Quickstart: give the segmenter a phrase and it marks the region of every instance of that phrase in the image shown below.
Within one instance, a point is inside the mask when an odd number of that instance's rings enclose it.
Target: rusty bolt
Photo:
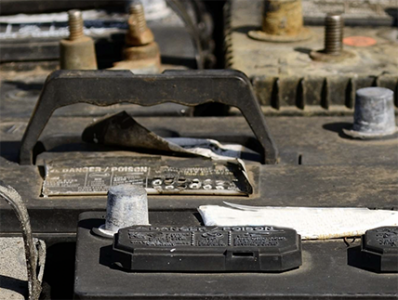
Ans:
[[[95,51],[94,43],[91,37],[85,36],[83,31],[84,25],[81,11],[77,10],[70,10],[68,13],[69,37],[60,41],[60,65],[61,69],[77,69],[81,70],[88,69],[97,69],[97,65]]]
[[[343,42],[342,44],[343,37],[344,21],[343,17],[339,14],[327,14],[325,21],[325,44],[324,53],[332,55],[340,55],[343,47]]]
[[[130,17],[129,15],[128,24],[129,28],[128,33],[126,36],[126,44],[133,46],[139,46],[148,44],[154,41],[154,37],[152,32],[147,26],[144,11],[143,4],[139,1],[133,1],[129,9]]]
[[[135,23],[132,29],[132,32],[137,35],[144,32],[147,28],[146,20],[145,18],[144,9],[142,3],[138,1],[134,1],[130,6],[129,10],[130,16],[134,17],[136,22]]]
[[[301,31],[303,27],[302,4],[301,0],[287,0],[282,1],[278,0],[265,0],[264,5],[264,12],[263,19],[262,30],[266,33],[277,36],[297,36]]]
[[[69,12],[68,10],[68,15],[69,35],[69,40],[76,40],[82,38],[84,35],[83,29],[84,25],[83,24],[83,20],[81,11],[77,10],[70,10]]]
[[[264,13],[262,23],[262,30],[257,30],[249,31],[248,36],[257,40],[269,42],[295,42],[309,39],[312,35],[310,30],[303,26],[302,5],[302,0],[264,0]]]
[[[123,60],[115,63],[113,69],[127,69],[131,70],[135,73],[159,73],[161,64],[159,48],[157,44],[154,40],[154,37],[151,30],[147,26],[142,2],[134,0],[129,7],[129,15],[128,24],[129,28],[125,40],[126,44],[123,50]]]
[[[310,52],[310,57],[314,60],[323,62],[334,63],[349,59],[353,59],[356,56],[353,52],[343,49],[343,40],[344,20],[342,15],[337,13],[332,13],[326,15],[325,22],[325,34],[324,49],[316,51],[315,50]]]

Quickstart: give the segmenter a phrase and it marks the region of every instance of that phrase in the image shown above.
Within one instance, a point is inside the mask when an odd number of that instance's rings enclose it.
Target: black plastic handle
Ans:
[[[61,70],[49,74],[23,137],[20,153],[20,164],[26,165],[33,164],[33,149],[52,114],[58,108],[78,103],[86,103],[101,106],[107,106],[120,103],[129,103],[148,106],[169,102],[190,106],[194,106],[211,102],[216,102],[236,107],[240,110],[263,148],[263,162],[269,164],[277,164],[278,152],[266,124],[264,116],[254,94],[250,81],[243,73],[233,70],[173,71],[168,71],[158,75],[135,75],[128,71],[95,71]]]

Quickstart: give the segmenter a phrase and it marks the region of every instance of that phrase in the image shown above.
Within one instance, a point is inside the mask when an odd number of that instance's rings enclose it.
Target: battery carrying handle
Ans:
[[[59,108],[78,103],[86,103],[101,106],[107,106],[122,103],[129,103],[144,106],[150,106],[170,102],[191,106],[214,102],[237,107],[242,113],[262,147],[263,164],[275,164],[278,160],[278,150],[270,134],[260,107],[248,78],[241,72],[233,70],[169,71],[155,75],[135,75],[128,70],[114,71],[106,70],[102,71],[61,70],[53,72],[49,75],[33,112],[22,140],[19,159],[22,165],[34,165],[33,149],[54,111]]]

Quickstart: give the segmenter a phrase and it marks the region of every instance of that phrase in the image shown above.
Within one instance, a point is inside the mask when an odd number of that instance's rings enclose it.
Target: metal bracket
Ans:
[[[27,271],[29,295],[28,300],[38,300],[41,292],[41,281],[43,276],[45,260],[45,247],[44,243],[39,241],[36,243],[33,238],[28,212],[21,197],[15,189],[1,181],[0,182],[0,198],[2,198],[13,207],[21,226],[25,252],[25,256],[27,267]]]
[[[101,106],[107,106],[120,103],[130,103],[145,106],[151,106],[162,103],[171,102],[189,106],[194,106],[211,102],[216,102],[236,107],[240,110],[263,148],[263,162],[267,164],[276,164],[278,159],[278,151],[268,129],[263,115],[252,88],[250,81],[243,73],[234,70],[166,71],[162,74],[156,75],[135,75],[128,71],[94,71],[60,70],[49,74],[23,137],[20,153],[20,164],[26,165],[34,164],[33,149],[52,114],[58,108],[78,103],[86,103]]]

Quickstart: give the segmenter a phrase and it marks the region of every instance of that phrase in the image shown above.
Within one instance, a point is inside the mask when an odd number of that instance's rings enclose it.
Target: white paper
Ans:
[[[398,226],[398,212],[387,210],[372,210],[365,208],[344,208],[288,207],[265,207],[247,206],[229,203],[225,203],[231,207],[211,205],[200,206],[198,210],[206,226],[262,226],[267,225],[271,226],[293,228],[301,235],[302,239],[326,239],[359,236],[365,233],[365,231],[374,228],[385,226]]]
[[[238,144],[222,144],[216,140],[209,139],[187,138],[163,138],[168,142],[179,147],[184,148],[185,152],[211,158],[217,160],[234,160],[241,157],[241,152],[251,152],[248,148]]]

